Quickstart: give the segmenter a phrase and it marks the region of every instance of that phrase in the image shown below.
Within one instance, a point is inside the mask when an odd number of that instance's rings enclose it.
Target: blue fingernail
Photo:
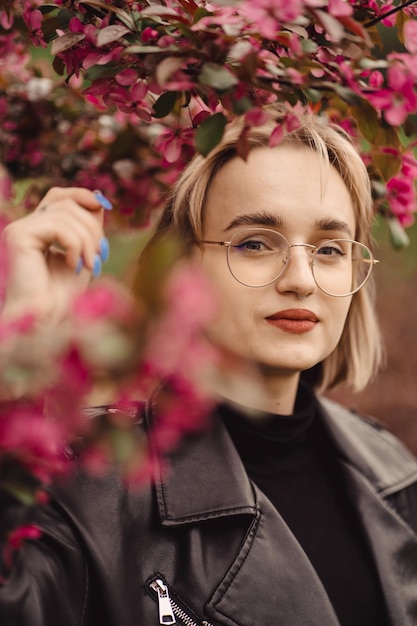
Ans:
[[[94,193],[98,202],[99,202],[102,207],[106,210],[111,210],[113,207],[112,203],[104,196],[100,190],[95,190]]]
[[[83,259],[84,258],[80,257],[77,264],[75,272],[77,276],[81,271],[83,267]]]
[[[102,264],[100,257],[98,254],[96,254],[94,259],[92,273],[94,277],[98,277],[101,274]]]
[[[106,237],[102,237],[100,241],[100,257],[103,264],[107,261],[109,257],[110,251],[109,243]]]

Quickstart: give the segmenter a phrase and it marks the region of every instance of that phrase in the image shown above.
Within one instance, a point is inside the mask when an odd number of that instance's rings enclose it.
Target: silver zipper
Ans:
[[[177,625],[176,618],[180,619],[184,626],[214,626],[205,620],[198,623],[189,615],[170,597],[168,587],[161,579],[156,579],[150,583],[150,587],[157,593],[158,597],[159,618],[161,626]]]
[[[162,580],[157,579],[150,584],[152,589],[157,592],[158,598],[159,620],[161,625],[167,626],[176,624],[176,620],[171,606],[171,600],[168,591],[168,587],[164,584]]]

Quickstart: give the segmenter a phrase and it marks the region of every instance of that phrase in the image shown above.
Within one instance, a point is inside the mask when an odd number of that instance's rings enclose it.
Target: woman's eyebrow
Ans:
[[[228,223],[224,230],[226,232],[233,228],[241,226],[261,226],[277,228],[284,228],[284,222],[281,216],[261,211],[259,212],[252,212],[236,216],[232,221]],[[353,236],[350,226],[345,221],[328,217],[316,221],[315,228],[322,231],[337,231],[346,233],[350,237],[354,237]]]
[[[354,236],[349,225],[344,221],[332,218],[324,218],[316,221],[316,229],[324,231],[340,231],[345,233],[351,238]]]
[[[279,228],[283,228],[283,221],[281,217],[267,212],[253,212],[236,216],[232,221],[228,223],[224,230],[226,232],[231,229],[240,226],[261,226]]]

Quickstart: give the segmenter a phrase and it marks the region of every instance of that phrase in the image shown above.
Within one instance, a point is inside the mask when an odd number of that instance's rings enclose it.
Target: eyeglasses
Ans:
[[[329,296],[344,297],[352,295],[361,289],[368,279],[373,268],[379,261],[375,259],[371,251],[365,244],[349,239],[331,239],[316,245],[301,243],[290,244],[284,236],[275,230],[263,228],[247,228],[234,233],[229,241],[202,240],[198,243],[219,245],[227,247],[227,261],[230,272],[237,281],[246,286],[257,288],[271,284],[284,274],[291,260],[291,247],[306,247],[314,280],[318,288]]]

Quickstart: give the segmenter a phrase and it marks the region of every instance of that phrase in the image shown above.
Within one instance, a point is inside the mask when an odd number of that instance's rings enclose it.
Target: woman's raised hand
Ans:
[[[103,232],[103,221],[104,209],[110,209],[112,204],[99,192],[92,192],[83,188],[52,188],[31,214],[13,222],[4,229],[2,237],[6,252],[7,268],[5,296],[2,316],[6,321],[27,313],[32,313],[42,322],[56,322],[65,317],[74,296],[86,289],[92,274],[96,276],[101,272],[101,264],[107,260],[109,252],[108,243]]]

